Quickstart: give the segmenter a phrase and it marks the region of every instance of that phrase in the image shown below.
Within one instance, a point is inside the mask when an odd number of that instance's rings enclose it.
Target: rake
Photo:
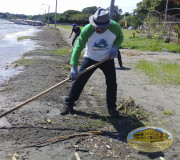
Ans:
[[[56,88],[61,85],[70,80],[70,78],[68,78],[64,80],[49,88],[42,92],[27,100],[16,106],[5,112],[0,115],[0,119],[1,118],[12,112],[13,112],[13,111],[18,109],[26,104],[30,103],[31,102],[41,96]],[[101,64],[109,59],[109,57],[106,58],[98,62],[93,65],[92,65],[89,67],[80,72],[79,72],[78,76],[79,76],[92,69]]]

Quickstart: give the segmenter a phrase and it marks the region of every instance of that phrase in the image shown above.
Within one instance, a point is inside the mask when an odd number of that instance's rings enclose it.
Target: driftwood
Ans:
[[[15,156],[14,155],[9,158],[12,160],[17,160]]]
[[[33,147],[39,147],[43,144],[49,143],[52,142],[50,143],[55,142],[61,140],[65,140],[71,138],[73,138],[77,136],[87,136],[95,134],[96,135],[100,135],[104,134],[100,131],[88,131],[90,132],[77,133],[71,134],[73,135],[68,135],[54,138],[46,140],[42,142],[35,144],[30,145],[24,148]]]
[[[76,151],[75,154],[76,160],[81,160],[79,155]]]
[[[17,160],[16,155],[18,157],[16,154],[15,152],[15,154],[11,155],[13,154],[9,154],[8,157],[10,160]]]

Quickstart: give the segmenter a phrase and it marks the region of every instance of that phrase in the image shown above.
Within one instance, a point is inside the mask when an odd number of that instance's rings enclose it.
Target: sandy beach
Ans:
[[[167,52],[141,52],[133,50],[123,49],[121,50],[124,69],[120,69],[115,58],[118,88],[117,105],[130,97],[134,100],[134,105],[144,109],[145,113],[151,115],[145,120],[148,125],[163,127],[172,133],[174,138],[174,142],[172,146],[166,150],[152,154],[142,153],[135,150],[126,142],[127,135],[134,129],[145,125],[141,120],[123,116],[117,119],[109,117],[106,107],[105,95],[106,91],[105,80],[102,72],[98,69],[88,82],[80,98],[76,103],[75,110],[75,114],[69,114],[65,116],[60,116],[60,109],[64,104],[64,100],[70,89],[72,81],[70,81],[62,85],[15,111],[0,119],[0,160],[9,160],[12,154],[17,153],[20,160],[76,160],[77,153],[82,160],[119,160],[123,159],[130,160],[162,160],[163,157],[166,160],[180,160],[180,154],[179,148],[180,144],[180,108],[180,86],[168,85],[158,85],[150,84],[148,78],[144,74],[133,69],[134,64],[143,59],[154,61],[164,59],[174,61],[180,63],[180,54],[176,54]],[[25,53],[23,58],[27,60],[31,60],[31,63],[25,64],[23,71],[19,74],[14,76],[7,82],[0,86],[0,114],[19,104],[69,77],[68,72],[65,68],[69,63],[71,55],[62,56],[54,54],[51,51],[61,48],[71,48],[71,39],[67,39],[71,31],[60,28],[60,32],[51,28],[43,27],[41,31],[31,38],[39,47],[35,50]],[[101,131],[102,135],[88,134],[87,133],[94,130]],[[173,115],[165,115],[161,113],[165,110],[169,110],[173,111]],[[43,142],[53,138],[58,138],[47,143]],[[81,133],[86,133],[86,136],[82,136]],[[39,143],[43,144],[35,145]]]

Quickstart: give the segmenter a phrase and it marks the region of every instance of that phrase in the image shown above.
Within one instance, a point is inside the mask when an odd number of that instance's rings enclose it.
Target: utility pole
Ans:
[[[45,4],[41,4],[44,5],[48,6],[48,28],[49,26],[49,15],[50,9],[50,5]]]
[[[56,28],[56,20],[57,8],[57,0],[56,0],[55,13],[55,14],[54,27],[55,30]]]
[[[115,0],[111,0],[110,9],[110,14],[109,12],[110,18],[111,20],[113,15],[114,4]]]
[[[48,28],[49,26],[49,22],[50,24],[49,18],[50,6],[49,4],[48,9]]]
[[[45,19],[46,14],[46,10],[45,9],[44,20],[44,26],[46,22],[46,17]]]
[[[166,4],[165,15],[165,21],[167,21],[167,13],[169,0],[167,0]]]
[[[40,9],[43,10],[44,10],[44,26],[45,24],[45,20],[46,10],[44,9]]]

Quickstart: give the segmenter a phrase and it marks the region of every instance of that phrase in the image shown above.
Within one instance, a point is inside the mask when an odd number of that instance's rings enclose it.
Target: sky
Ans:
[[[15,14],[35,15],[41,14],[48,13],[48,6],[50,6],[50,13],[53,12],[55,12],[56,0],[0,0],[0,12],[7,12]],[[57,0],[57,13],[63,13],[63,12],[71,9],[74,10],[83,11],[81,10],[87,7],[97,6],[98,7],[106,8],[110,6],[111,0]],[[142,1],[143,0],[115,0],[115,5],[122,9],[123,13],[127,12],[132,13],[135,8],[136,8],[136,4]]]

